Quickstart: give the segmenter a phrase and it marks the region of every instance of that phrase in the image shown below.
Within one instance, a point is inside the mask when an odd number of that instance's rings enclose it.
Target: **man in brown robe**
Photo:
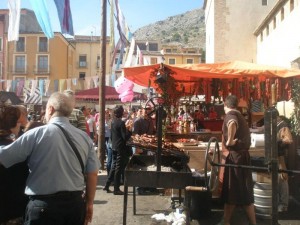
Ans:
[[[224,105],[225,115],[223,126],[223,132],[222,145],[228,153],[225,163],[227,164],[246,165],[250,165],[250,156],[248,151],[251,143],[249,127],[245,119],[237,109],[238,103],[237,96],[231,95],[226,98]],[[251,225],[255,225],[256,223],[254,204],[253,183],[251,170],[247,169],[230,167],[225,167],[222,191],[222,198],[224,201],[224,217],[220,224],[221,225],[229,225],[234,210],[236,206],[243,206],[248,216]]]

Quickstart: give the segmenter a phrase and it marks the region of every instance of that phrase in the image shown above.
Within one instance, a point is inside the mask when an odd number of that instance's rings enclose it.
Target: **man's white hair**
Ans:
[[[49,98],[47,105],[49,105],[53,107],[58,114],[62,116],[69,117],[71,113],[73,110],[73,102],[71,98],[67,95],[63,93],[55,92]]]

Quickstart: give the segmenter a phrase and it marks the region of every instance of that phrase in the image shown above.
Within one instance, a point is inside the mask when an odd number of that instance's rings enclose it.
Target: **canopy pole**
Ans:
[[[100,155],[101,170],[105,170],[104,165],[106,155],[105,138],[105,89],[106,79],[105,81],[106,75],[106,33],[107,27],[106,23],[107,13],[107,0],[102,0],[102,12],[101,14],[102,18],[101,39],[100,50],[101,48],[100,55],[100,62],[101,64],[100,68],[99,81],[99,130],[98,147],[98,151]]]

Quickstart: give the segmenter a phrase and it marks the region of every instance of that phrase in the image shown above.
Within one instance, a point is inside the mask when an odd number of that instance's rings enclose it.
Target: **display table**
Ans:
[[[194,139],[200,141],[208,142],[211,137],[216,137],[220,142],[222,137],[222,132],[220,131],[208,131],[208,130],[192,132],[185,132],[184,130],[182,131],[170,131],[166,132],[166,138],[175,143],[179,140],[177,139],[184,139],[182,138],[189,139]]]

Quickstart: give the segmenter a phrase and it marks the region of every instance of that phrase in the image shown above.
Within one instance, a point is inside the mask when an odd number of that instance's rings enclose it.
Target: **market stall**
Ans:
[[[215,100],[221,101],[226,98],[229,94],[234,94],[242,101],[250,105],[255,100],[261,100],[265,109],[272,105],[271,96],[278,101],[291,99],[291,82],[294,77],[300,76],[300,71],[298,70],[267,66],[236,61],[224,63],[192,65],[194,64],[172,66],[162,64],[138,67],[124,68],[124,76],[128,79],[140,85],[154,88],[161,98],[163,99],[162,104],[166,111],[172,108],[177,108],[178,100],[181,96],[204,95],[206,103],[216,102]],[[187,153],[192,152],[201,152],[201,146],[199,147],[199,142],[205,142],[203,134],[193,131],[189,125],[192,121],[180,121],[176,123],[178,128],[175,132],[168,132],[165,128],[162,135],[166,138],[170,138],[174,145]],[[196,145],[191,145],[189,151],[185,150],[186,146],[180,148],[178,145],[184,139],[188,142],[196,142]],[[264,155],[264,148],[258,149],[254,147],[252,154],[260,156]],[[250,115],[248,110],[247,114],[249,125],[252,124]],[[221,141],[221,133],[214,133],[220,135],[214,140]],[[190,160],[195,162],[195,158],[200,157],[194,155]],[[209,129],[206,135],[211,137],[211,130]],[[156,154],[159,154],[159,141]],[[218,123],[212,127],[221,126]],[[204,166],[200,164],[199,166],[200,170]],[[204,159],[201,153],[200,158]],[[225,154],[222,153],[223,158]]]
[[[285,100],[287,101],[291,99],[291,91],[292,83],[294,78],[300,76],[300,70],[250,63],[238,61],[210,64],[190,64],[170,65],[160,64],[144,66],[124,68],[124,76],[135,83],[147,87],[153,87],[165,100],[167,107],[173,106],[178,107],[180,98],[184,96],[204,96],[204,103],[214,105],[215,102],[220,102],[230,94],[234,94],[240,99],[241,107],[243,113],[247,119],[250,127],[252,123],[256,118],[252,121],[253,114],[251,110],[255,107],[254,103],[259,102],[262,104],[255,112],[256,114],[271,106],[271,90],[273,87],[276,89],[275,98],[277,102]],[[202,120],[205,129],[213,128],[214,131],[220,131],[222,121],[218,116],[218,121],[208,119]]]

